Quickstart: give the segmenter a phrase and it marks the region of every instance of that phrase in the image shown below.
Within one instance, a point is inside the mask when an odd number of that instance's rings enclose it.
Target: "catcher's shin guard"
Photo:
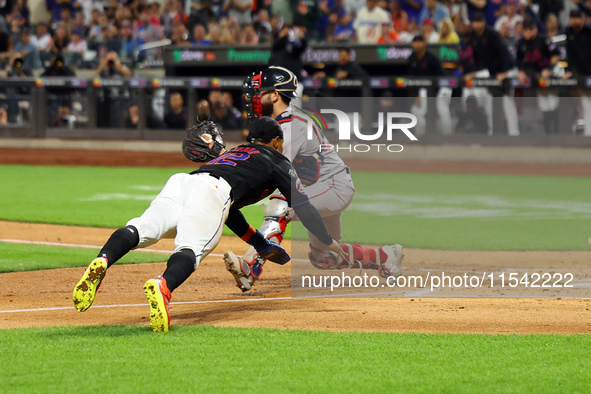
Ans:
[[[264,237],[277,244],[281,244],[287,225],[291,220],[293,213],[289,208],[285,197],[278,195],[272,195],[268,204],[262,206],[265,216],[262,224],[259,230]],[[261,274],[266,260],[259,256],[254,247],[251,246],[236,265],[241,269],[228,270],[232,272],[237,282],[238,287],[243,291],[248,291]]]

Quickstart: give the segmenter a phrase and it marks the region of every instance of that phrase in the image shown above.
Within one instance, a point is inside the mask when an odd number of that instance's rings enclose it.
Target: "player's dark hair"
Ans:
[[[289,105],[291,101],[291,98],[288,97],[282,94],[280,94],[281,100],[282,100],[284,104]]]
[[[254,144],[258,143],[261,144],[268,144],[276,137],[264,137],[262,138],[253,138],[248,141],[249,143]]]

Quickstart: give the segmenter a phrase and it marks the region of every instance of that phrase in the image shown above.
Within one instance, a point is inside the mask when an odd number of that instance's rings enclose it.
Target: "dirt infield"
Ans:
[[[243,294],[236,288],[230,275],[226,272],[219,254],[228,249],[241,253],[246,248],[238,239],[224,237],[214,254],[205,259],[197,271],[174,293],[172,315],[174,325],[209,324],[219,326],[359,331],[447,333],[551,333],[570,334],[591,332],[591,299],[482,298],[322,298],[290,299],[290,266],[267,265],[264,277],[251,293]],[[0,274],[0,328],[65,325],[148,324],[148,307],[141,288],[145,280],[163,272],[166,263],[135,265],[115,265],[109,271],[93,307],[81,314],[74,310],[71,299],[73,286],[83,272],[82,268]],[[186,167],[185,159],[176,155],[116,152],[112,157],[104,152],[41,150],[32,155],[18,150],[0,150],[0,162],[11,163],[109,165],[136,165]],[[404,270],[410,270],[426,261],[432,262],[442,269],[476,261],[493,265],[498,261],[519,260],[523,266],[534,266],[542,259],[575,262],[581,265],[591,260],[589,252],[447,252],[405,249]],[[102,245],[113,230],[49,225],[0,222],[0,239],[14,239],[44,242],[92,245]],[[489,173],[589,176],[588,166],[568,165],[556,166],[481,163],[479,167],[470,163],[447,163],[421,162],[402,164],[397,161],[395,170],[428,172]],[[151,248],[172,250],[171,240],[164,240]],[[347,163],[354,169],[361,170],[366,163]]]

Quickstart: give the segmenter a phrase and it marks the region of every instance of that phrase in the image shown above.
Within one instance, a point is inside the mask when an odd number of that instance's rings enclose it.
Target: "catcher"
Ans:
[[[167,332],[170,328],[169,304],[172,292],[188,278],[201,262],[219,243],[224,223],[237,235],[254,247],[258,254],[276,263],[286,264],[291,258],[280,245],[271,242],[247,223],[240,211],[242,207],[255,203],[276,189],[281,191],[289,203],[293,205],[304,226],[332,251],[345,257],[344,253],[325,227],[316,209],[311,205],[291,164],[280,152],[283,144],[283,132],[278,123],[266,116],[252,123],[248,137],[249,144],[241,145],[227,152],[215,123],[208,121],[200,122],[188,132],[188,137],[183,143],[183,152],[188,159],[199,162],[215,158],[191,174],[179,173],[171,176],[162,190],[142,215],[129,221],[125,226],[115,231],[92,262],[88,266],[73,292],[74,307],[82,313],[91,306],[108,268],[132,249],[146,247],[165,237],[175,237],[175,250],[168,260],[167,267],[162,276],[146,281],[144,291],[150,305],[150,321],[154,332]]]
[[[341,214],[351,203],[355,190],[349,169],[338,155],[323,133],[322,122],[315,122],[316,116],[311,116],[305,111],[292,105],[290,100],[298,98],[296,91],[298,86],[297,77],[288,69],[276,66],[271,66],[260,72],[246,78],[243,85],[243,98],[250,119],[256,119],[260,116],[269,116],[277,120],[284,132],[285,140],[282,153],[291,161],[301,180],[312,204],[319,212],[330,233],[339,241],[341,236]],[[310,249],[309,258],[313,266],[320,269],[339,269],[357,266],[368,269],[376,269],[380,275],[384,277],[401,275],[402,246],[398,244],[374,248],[356,244],[341,244],[342,248],[347,252],[348,258],[344,259],[327,248],[314,234],[310,232]],[[230,251],[226,252],[224,258],[228,271],[234,276],[238,287],[247,292],[261,275],[264,259],[251,246],[242,259]],[[283,195],[275,194],[270,196],[269,204],[263,207],[265,215],[260,230],[265,237],[276,243],[281,243],[287,225],[293,217],[289,202]],[[315,138],[308,140],[307,135],[308,124],[312,124]]]

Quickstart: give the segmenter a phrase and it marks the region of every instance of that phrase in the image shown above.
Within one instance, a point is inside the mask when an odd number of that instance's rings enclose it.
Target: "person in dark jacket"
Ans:
[[[584,23],[584,16],[580,9],[575,9],[570,12],[569,19],[570,25],[565,31],[567,38],[566,46],[568,63],[567,71],[564,76],[566,78],[587,76],[591,75],[591,28]],[[579,89],[584,122],[584,136],[591,136],[591,90],[582,88],[584,89]]]

